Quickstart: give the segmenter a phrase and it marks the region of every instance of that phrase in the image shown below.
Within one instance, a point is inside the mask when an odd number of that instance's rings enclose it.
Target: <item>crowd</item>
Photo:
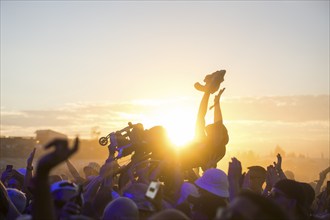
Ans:
[[[0,219],[24,219],[48,220],[59,219],[63,220],[76,219],[114,220],[155,219],[173,220],[177,219],[216,220],[313,220],[330,219],[330,181],[323,187],[325,179],[330,170],[330,166],[321,172],[316,186],[290,179],[282,170],[282,156],[278,154],[275,162],[266,168],[258,165],[247,167],[248,171],[243,173],[241,163],[238,158],[232,157],[227,171],[217,168],[217,163],[224,157],[229,139],[227,129],[223,123],[220,105],[220,98],[225,89],[220,89],[220,84],[224,79],[225,69],[206,76],[204,80],[205,84],[196,83],[195,88],[203,93],[197,117],[195,137],[194,141],[178,152],[173,150],[162,125],[144,129],[142,124],[131,125],[119,132],[109,133],[109,152],[105,161],[101,166],[95,162],[90,162],[83,168],[84,176],[80,174],[69,158],[79,150],[79,138],[75,139],[71,147],[66,139],[55,139],[43,147],[52,150],[38,159],[35,168],[33,164],[36,148],[32,151],[26,161],[26,168],[15,169],[12,165],[8,165],[1,176],[0,189]],[[66,163],[71,176],[61,174],[53,175],[57,165]],[[205,126],[205,116],[208,110],[214,108],[214,122],[210,125]],[[120,157],[131,155],[130,163],[123,165],[118,164]],[[209,97],[219,91],[214,97],[214,105],[208,108]]]

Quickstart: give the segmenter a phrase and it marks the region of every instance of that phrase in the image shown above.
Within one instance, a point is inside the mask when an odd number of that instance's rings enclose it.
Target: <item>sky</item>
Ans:
[[[265,150],[278,144],[294,151],[300,150],[306,152],[313,146],[317,146],[313,156],[329,155],[329,1],[96,1],[1,1],[1,136],[32,136],[37,129],[53,129],[73,136],[77,134],[88,138],[92,127],[97,127],[103,135],[126,126],[129,121],[142,123],[148,127],[161,124],[168,128],[172,136],[192,137],[196,115],[201,94],[193,88],[194,82],[202,82],[205,75],[220,69],[227,69],[224,85],[226,89],[222,99],[223,116],[230,135],[231,150]],[[206,120],[212,121],[212,112]]]

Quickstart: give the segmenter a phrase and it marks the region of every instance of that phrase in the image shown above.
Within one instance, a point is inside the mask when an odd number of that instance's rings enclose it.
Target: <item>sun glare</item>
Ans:
[[[184,145],[193,140],[194,136],[196,116],[196,110],[194,107],[193,103],[188,102],[185,100],[181,101],[173,100],[169,100],[171,101],[166,101],[156,104],[154,108],[148,108],[151,110],[148,115],[143,115],[140,119],[143,123],[144,127],[147,129],[157,125],[163,126],[166,130],[170,140],[176,148],[180,148],[186,146]]]
[[[163,119],[163,125],[166,129],[169,137],[171,141],[175,146],[175,147],[180,148],[182,147],[189,142],[193,140],[194,135],[195,123],[195,115],[190,112],[187,112],[179,109],[175,109],[168,113]]]

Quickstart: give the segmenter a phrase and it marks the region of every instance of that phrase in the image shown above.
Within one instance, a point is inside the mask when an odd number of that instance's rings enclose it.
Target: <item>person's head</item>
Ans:
[[[61,210],[65,205],[67,203],[71,201],[73,201],[74,198],[77,197],[78,190],[78,186],[76,184],[66,180],[61,180],[63,181],[56,182],[51,185],[51,192],[55,207],[56,214],[59,215],[59,214]]]
[[[125,197],[119,197],[108,204],[104,210],[102,220],[109,220],[107,219],[116,220],[138,220],[139,218],[139,213],[137,205],[130,199]]]
[[[85,166],[83,170],[86,178],[87,178],[91,176],[95,176],[99,175],[100,167],[101,166],[97,163],[95,162],[91,162],[86,166]]]
[[[306,204],[304,189],[300,183],[293,180],[285,179],[278,181],[273,187],[270,193],[269,197],[279,205],[290,213],[292,217],[298,218],[301,216],[306,216],[308,211],[305,204]]]
[[[139,215],[141,219],[145,219],[151,216],[156,210],[154,206],[150,201],[146,199],[145,195],[147,191],[148,187],[148,185],[141,183],[132,183],[123,193],[123,197],[126,197],[134,201],[137,206],[139,211]]]
[[[48,178],[49,184],[51,184],[62,181],[62,180],[61,176],[54,174],[55,175],[50,175]]]
[[[23,176],[25,176],[27,171],[26,168],[19,168],[18,167],[17,172]]]
[[[23,180],[22,182],[21,178],[13,177],[9,179],[8,179],[7,183],[7,187],[10,188],[14,188],[20,190],[21,190],[23,185]]]
[[[147,142],[156,144],[161,145],[167,145],[169,141],[168,136],[166,129],[162,126],[155,126],[145,131],[145,137],[147,141]]]
[[[171,143],[168,137],[168,135],[166,129],[162,126],[155,126],[145,131],[144,137],[147,144],[148,151],[152,152],[152,153],[158,160],[158,157],[162,158],[170,148]]]
[[[10,199],[13,203],[19,212],[22,213],[25,209],[27,200],[25,194],[21,191],[17,189],[13,188],[6,188],[7,192]]]
[[[215,122],[217,123],[207,125],[205,129],[206,131],[207,137],[207,141],[210,142],[215,142],[220,144],[225,145],[228,143],[229,139],[228,131],[227,130],[223,123],[219,122]]]
[[[188,182],[184,182],[181,186],[180,194],[180,198],[177,200],[177,204],[180,204],[186,201],[188,197],[189,196],[200,197],[198,189],[194,184]]]
[[[269,199],[258,194],[254,193],[250,191],[243,191],[236,197],[234,199],[226,208],[219,208],[216,216],[216,220],[288,220],[290,219],[282,208],[275,203]]]
[[[284,171],[284,173],[287,178],[288,179],[295,180],[295,177],[293,172],[289,170],[285,170],[287,171]]]
[[[203,219],[205,218],[210,219],[214,218],[217,208],[226,206],[228,202],[229,192],[229,185],[228,181],[227,176],[221,169],[212,168],[205,171],[201,177],[194,182],[199,189],[200,197],[194,199],[190,198],[190,201],[194,204],[193,209],[193,219]]]
[[[259,194],[260,194],[262,190],[262,186],[266,179],[266,169],[260,166],[251,166],[249,167],[248,168],[248,172],[250,180],[250,189],[255,192]]]
[[[165,209],[155,214],[148,219],[151,220],[189,220],[189,218],[182,212],[178,210],[174,209]]]
[[[200,192],[203,193],[207,192],[219,197],[224,198],[228,198],[229,196],[229,185],[227,176],[225,172],[219,169],[213,168],[206,170],[200,178],[195,181],[196,186],[203,190]]]

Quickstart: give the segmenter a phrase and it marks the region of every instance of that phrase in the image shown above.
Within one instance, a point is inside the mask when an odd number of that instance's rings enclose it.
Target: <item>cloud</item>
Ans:
[[[226,99],[222,106],[224,117],[230,120],[245,120],[278,121],[294,122],[309,121],[321,121],[325,120],[329,121],[329,95],[309,96],[291,96],[269,97],[247,97]]]
[[[12,111],[2,107],[1,110],[1,135],[25,135],[29,136],[33,135],[34,131],[40,129],[53,129],[66,134],[71,135],[79,134],[88,136],[92,127],[98,126],[102,132],[109,132],[126,126],[129,121],[144,123],[145,119],[152,118],[163,117],[166,112],[176,108],[183,109],[187,111],[191,110],[197,113],[199,100],[188,98],[175,98],[177,99],[159,100],[138,100],[130,102],[114,103],[70,103],[60,108],[47,110],[30,110]],[[264,132],[272,130],[276,133],[277,129],[281,129],[289,127],[294,128],[291,133],[302,128],[314,128],[317,132],[312,131],[315,135],[319,130],[329,132],[329,99],[329,95],[321,95],[319,96],[292,96],[270,97],[253,97],[225,98],[222,102],[223,118],[227,121],[234,132],[237,126],[247,131],[253,127]],[[213,110],[208,113],[213,119]],[[195,121],[195,118],[190,119]]]

